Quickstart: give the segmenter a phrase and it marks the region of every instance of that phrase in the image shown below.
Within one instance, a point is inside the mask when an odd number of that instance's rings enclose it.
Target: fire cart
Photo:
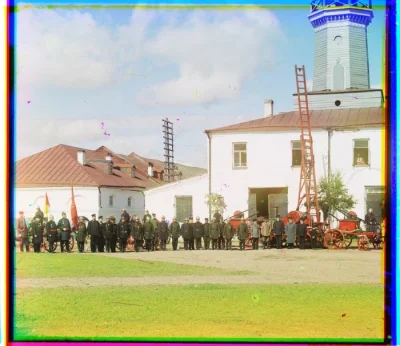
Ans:
[[[360,251],[366,251],[371,243],[374,249],[382,249],[384,245],[384,236],[380,233],[381,229],[379,225],[375,225],[375,231],[363,231],[360,226],[360,223],[365,221],[357,217],[356,213],[351,211],[346,213],[342,211],[338,211],[343,214],[344,218],[340,219],[332,214],[329,214],[337,220],[339,224],[337,229],[330,229],[325,232],[324,239],[324,246],[331,250],[336,250],[344,248],[349,248],[352,243],[353,239],[357,239],[357,246]]]

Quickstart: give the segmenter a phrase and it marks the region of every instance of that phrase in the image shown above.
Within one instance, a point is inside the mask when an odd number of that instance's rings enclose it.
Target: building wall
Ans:
[[[383,101],[382,98],[382,90],[367,90],[369,91],[356,92],[349,91],[344,93],[334,93],[308,94],[308,98],[309,110],[341,109],[356,108],[360,108],[381,107]],[[294,110],[297,111],[298,109],[298,99],[297,95],[294,95],[293,100]],[[341,103],[340,106],[336,106],[334,102],[338,99]]]
[[[193,217],[200,217],[203,221],[205,217],[208,217],[208,208],[205,202],[205,195],[208,194],[208,173],[197,177],[195,177],[148,190],[145,192],[146,200],[146,210],[148,209],[151,213],[155,213],[159,219],[163,214],[166,218],[166,219],[171,221],[175,214],[175,196],[192,196]]]
[[[249,188],[288,187],[288,210],[295,210],[297,206],[300,171],[300,167],[291,167],[291,140],[299,140],[299,132],[278,132],[259,133],[226,133],[212,134],[212,151],[211,170],[212,192],[218,192],[222,194],[228,206],[227,214],[232,215],[235,210],[243,211],[248,209],[248,200]],[[343,174],[345,183],[358,200],[358,204],[354,209],[359,215],[363,215],[365,210],[364,199],[364,186],[378,186],[383,185],[382,176],[382,129],[369,129],[356,132],[334,132],[331,141],[331,171],[340,170]],[[328,132],[319,130],[313,132],[314,150],[317,180],[321,177],[328,174]],[[371,167],[353,168],[353,139],[370,138],[370,151]],[[247,169],[233,168],[233,142],[247,142]]]
[[[131,214],[135,212],[144,215],[144,196],[141,192],[133,191],[125,191],[118,189],[101,188],[101,208],[99,204],[99,189],[96,187],[74,187],[74,195],[78,213],[79,216],[84,216],[90,219],[90,215],[94,213],[98,216],[101,215],[104,217],[112,215],[116,217],[120,216],[124,207],[126,208],[128,213]],[[40,207],[43,212],[44,208],[45,193],[47,193],[50,205],[49,214],[52,214],[57,221],[60,218],[63,211],[67,213],[67,217],[70,218],[71,192],[71,187],[47,187],[42,188],[16,188],[16,212],[23,210],[27,218],[32,218],[36,211],[36,206]],[[114,196],[114,206],[110,207],[108,204],[110,194]],[[128,197],[132,197],[132,207],[128,209],[127,204]]]
[[[349,48],[350,68],[349,74],[350,76],[350,86],[354,88],[367,89],[370,87],[369,69],[368,62],[367,35],[367,31],[364,25],[358,24],[360,25],[353,25],[349,27],[349,39],[351,43]]]

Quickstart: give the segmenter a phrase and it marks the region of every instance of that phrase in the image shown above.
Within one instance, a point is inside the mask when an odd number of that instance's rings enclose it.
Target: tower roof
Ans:
[[[347,8],[368,9],[372,9],[371,0],[312,0],[311,3],[311,13],[321,10],[333,8],[337,7],[341,8],[345,7]]]

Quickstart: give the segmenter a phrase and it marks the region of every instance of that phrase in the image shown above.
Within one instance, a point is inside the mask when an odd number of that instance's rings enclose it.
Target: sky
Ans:
[[[307,18],[309,8],[211,10],[193,9],[109,9],[105,8],[43,9],[29,7],[18,10],[16,28],[16,159],[18,160],[59,144],[69,145],[93,150],[103,145],[120,154],[136,153],[145,157],[164,160],[162,119],[167,118],[174,123],[175,145],[175,162],[207,168],[207,138],[205,130],[260,118],[264,116],[264,99],[274,99],[274,113],[293,110],[293,95],[296,91],[294,65],[305,65],[310,91],[312,86],[314,43],[314,31]],[[374,17],[368,29],[368,40],[371,87],[382,87],[382,76],[385,11],[374,8]]]

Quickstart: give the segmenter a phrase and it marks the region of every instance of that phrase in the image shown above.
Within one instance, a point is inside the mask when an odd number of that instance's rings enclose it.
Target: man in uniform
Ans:
[[[83,217],[80,217],[79,220],[78,224],[77,235],[78,250],[81,254],[82,253],[86,250],[84,250],[84,245],[86,241],[87,234],[87,230]]]
[[[201,246],[201,238],[202,238],[204,233],[204,229],[199,217],[196,217],[196,222],[193,226],[193,232],[196,244],[196,250],[200,250]]]
[[[110,219],[112,226],[112,235],[110,245],[112,254],[116,252],[117,234],[117,227],[116,220],[114,216],[111,216]]]
[[[62,211],[62,217],[59,221],[57,227],[61,232],[61,239],[60,244],[61,248],[61,252],[64,252],[64,244],[68,253],[71,252],[69,247],[69,243],[71,230],[71,226],[69,221],[66,217],[66,213]]]
[[[139,218],[140,217],[136,216],[135,221],[132,225],[132,235],[134,239],[134,244],[135,252],[139,252],[140,247],[142,247],[142,243],[144,235],[143,234],[143,227],[139,220]]]
[[[25,247],[26,252],[29,252],[29,242],[28,225],[24,216],[24,212],[20,210],[19,214],[20,216],[17,221],[17,225],[18,235],[20,239],[20,251],[23,252],[23,248]]]
[[[100,225],[98,221],[96,219],[96,215],[94,214],[92,214],[92,219],[93,220],[89,221],[87,229],[88,235],[90,235],[90,242],[91,252],[94,253],[95,253],[98,246],[98,242]]]
[[[220,236],[220,223],[216,221],[216,220],[214,217],[212,224],[211,222],[210,230],[210,234],[212,242],[212,250],[215,250],[217,247],[217,242]]]
[[[213,219],[216,219],[216,222],[219,223],[220,223],[221,219],[222,219],[222,215],[217,211],[219,210],[215,210],[213,217]]]
[[[40,253],[40,248],[43,242],[43,239],[44,227],[41,220],[39,216],[37,217],[36,217],[34,222],[31,223],[32,235],[33,235],[34,251],[36,253]]]
[[[104,251],[105,242],[104,233],[105,229],[105,225],[103,222],[103,216],[99,216],[98,221],[99,219],[99,230],[98,247],[98,252],[99,252],[103,253]]]
[[[194,250],[194,227],[193,218],[191,215],[189,218],[190,231],[189,248],[190,250]]]
[[[111,222],[110,217],[108,217],[107,216],[106,221],[104,228],[104,233],[106,249],[106,252],[109,253],[111,249],[111,245],[113,234],[113,225]]]
[[[145,223],[144,224],[143,228],[144,230],[144,238],[146,242],[146,248],[148,252],[151,250],[154,238],[154,228],[152,223],[151,223],[149,218],[147,218]]]
[[[54,253],[54,243],[58,242],[57,241],[57,224],[55,223],[53,215],[51,215],[50,214],[48,224],[47,222],[46,227],[47,239],[49,243],[49,247],[48,251],[51,253]]]
[[[44,215],[39,206],[36,207],[36,212],[34,218],[35,220],[38,216],[40,218],[40,222],[43,223]]]
[[[204,246],[205,250],[207,250],[209,249],[210,241],[210,225],[208,221],[208,218],[205,218],[205,221],[203,226],[204,234],[203,232],[204,239],[203,237],[204,242]]]
[[[305,248],[305,237],[307,234],[307,225],[304,224],[304,222],[303,218],[300,218],[299,224],[297,224],[297,228],[296,232],[299,240],[299,248],[300,250],[304,250]]]
[[[376,228],[377,222],[375,214],[374,215],[373,210],[371,207],[366,215],[365,214],[366,231],[372,232],[376,232]]]
[[[161,221],[158,226],[158,236],[161,242],[161,250],[165,251],[166,250],[166,246],[169,234],[168,233],[168,225],[165,220],[165,216],[162,216]]]
[[[123,216],[118,226],[117,231],[117,236],[119,239],[120,250],[121,252],[125,252],[127,243],[127,240],[130,234],[129,226],[128,225],[125,218]]]
[[[174,221],[170,224],[169,229],[172,239],[172,246],[174,251],[177,250],[178,245],[178,241],[180,234],[180,226],[176,219],[176,217],[174,217],[173,220]]]
[[[228,250],[232,250],[232,240],[234,233],[234,229],[231,223],[230,224],[230,219],[227,220],[229,221],[225,224],[223,233],[225,241],[225,249]]]
[[[220,235],[218,239],[218,249],[220,250],[224,250],[225,248],[225,242],[224,233],[225,223],[223,219],[221,217],[220,224]]]
[[[265,219],[262,224],[261,227],[261,233],[263,245],[263,249],[269,248],[269,239],[271,234],[271,230],[272,226],[270,221],[267,219]]]
[[[123,209],[123,211],[121,215],[120,221],[122,221],[122,218],[125,218],[127,224],[130,218],[129,214],[127,213],[126,209]]]
[[[184,248],[185,250],[189,250],[190,248],[191,231],[191,227],[189,223],[189,219],[185,217],[185,221],[181,228],[181,234],[184,241]]]
[[[152,223],[154,232],[152,246],[152,251],[158,251],[158,245],[159,241],[158,232],[158,225],[159,223],[156,217],[156,215],[155,213],[151,214],[153,215],[152,219],[149,221]]]
[[[145,223],[147,219],[147,218],[151,219],[151,216],[148,210],[146,210],[146,212],[143,218],[143,223]]]
[[[272,231],[274,235],[275,233],[276,239],[276,247],[277,249],[281,249],[282,247],[282,235],[285,229],[284,223],[283,222],[280,218],[280,217],[279,213],[276,217],[276,219],[273,224]]]
[[[240,251],[245,250],[245,242],[247,238],[248,234],[248,227],[246,223],[245,222],[244,218],[242,218],[240,223],[237,229]]]

